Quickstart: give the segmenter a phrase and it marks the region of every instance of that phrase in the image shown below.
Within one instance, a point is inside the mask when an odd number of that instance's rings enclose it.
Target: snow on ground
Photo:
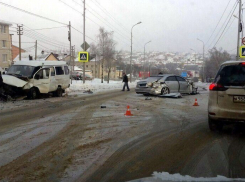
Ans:
[[[123,88],[123,84],[125,84],[121,81],[109,81],[109,83],[106,82],[108,81],[103,81],[105,82],[101,83],[101,79],[96,78],[96,79],[89,81],[91,80],[86,80],[86,81],[83,85],[83,81],[81,80],[73,80],[71,85],[70,88],[66,89],[66,93],[69,95],[78,94],[89,94],[87,93],[82,93],[89,90],[93,92],[94,93],[105,92],[105,91],[121,89]],[[133,83],[129,83],[129,88],[131,89],[135,88],[136,84],[136,82],[131,82]]]
[[[187,175],[182,175],[178,173],[176,174],[170,174],[167,172],[154,172],[153,175],[153,177],[146,178],[133,180],[129,182],[165,182],[174,181],[197,182],[201,181],[202,182],[207,182],[214,181],[212,182],[219,181],[217,182],[224,181],[222,182],[229,181],[245,181],[245,179],[239,178],[228,178],[224,176],[218,175],[216,176],[218,177],[194,177]]]
[[[163,180],[172,181],[209,181],[207,182],[212,181],[245,181],[245,179],[237,178],[233,178],[233,179],[218,175],[217,177],[212,177],[208,178],[202,177],[197,178],[189,176],[190,175],[185,175],[185,176],[178,174],[180,173],[176,174],[170,174],[167,172],[157,173],[159,172],[154,172],[153,175],[154,178],[159,178]]]

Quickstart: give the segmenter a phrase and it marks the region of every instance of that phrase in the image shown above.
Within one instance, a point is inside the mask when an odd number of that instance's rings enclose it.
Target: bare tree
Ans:
[[[230,54],[225,51],[221,50],[223,49],[217,50],[216,48],[212,48],[214,49],[209,50],[210,57],[209,58],[205,63],[205,72],[206,78],[214,78],[219,68],[222,63],[231,59]]]
[[[115,46],[116,44],[114,40],[113,39],[113,32],[110,32],[106,31],[102,26],[99,30],[99,32],[98,39],[99,39],[97,47],[98,52],[103,56],[102,60],[101,61],[101,66],[102,70],[101,77],[101,83],[103,83],[104,75],[103,76],[104,67],[105,67],[108,73],[108,84],[110,77],[111,69],[115,62]]]

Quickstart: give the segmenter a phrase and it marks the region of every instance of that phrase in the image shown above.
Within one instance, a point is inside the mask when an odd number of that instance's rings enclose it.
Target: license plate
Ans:
[[[245,103],[245,96],[234,96],[233,99],[234,102],[241,103]]]

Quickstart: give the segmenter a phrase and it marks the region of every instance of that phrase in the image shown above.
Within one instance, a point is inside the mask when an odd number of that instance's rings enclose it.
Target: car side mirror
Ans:
[[[35,74],[35,79],[38,80],[40,79],[40,75],[38,73],[36,76]]]

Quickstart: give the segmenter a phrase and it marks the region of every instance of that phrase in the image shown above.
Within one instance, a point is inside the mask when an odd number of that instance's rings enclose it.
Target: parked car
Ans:
[[[209,91],[208,112],[208,121],[210,130],[222,130],[224,124],[234,123],[239,122],[245,122],[245,109],[244,111],[245,105],[245,61],[227,61],[222,64],[213,83],[209,86],[210,93]]]
[[[177,75],[169,74],[165,74],[161,75],[148,77],[146,80],[144,80],[137,82],[136,88],[135,90],[137,94],[141,94],[148,95],[146,94],[157,95],[162,95],[170,93],[177,93],[175,92],[190,94],[196,92],[197,89],[195,87],[193,82],[191,81],[189,81],[182,77]]]
[[[74,73],[73,71],[71,75],[72,79],[77,80],[82,80],[82,73],[78,72],[75,71]]]
[[[69,71],[68,67],[65,62],[61,61],[17,61],[11,66],[6,74],[2,76],[4,85],[4,92],[11,96],[20,95],[24,94],[28,96],[28,98],[33,99],[37,98],[39,94],[53,93],[57,96],[60,97],[66,88],[70,87],[70,78]]]
[[[85,74],[85,80],[92,80],[92,76],[88,74]]]

